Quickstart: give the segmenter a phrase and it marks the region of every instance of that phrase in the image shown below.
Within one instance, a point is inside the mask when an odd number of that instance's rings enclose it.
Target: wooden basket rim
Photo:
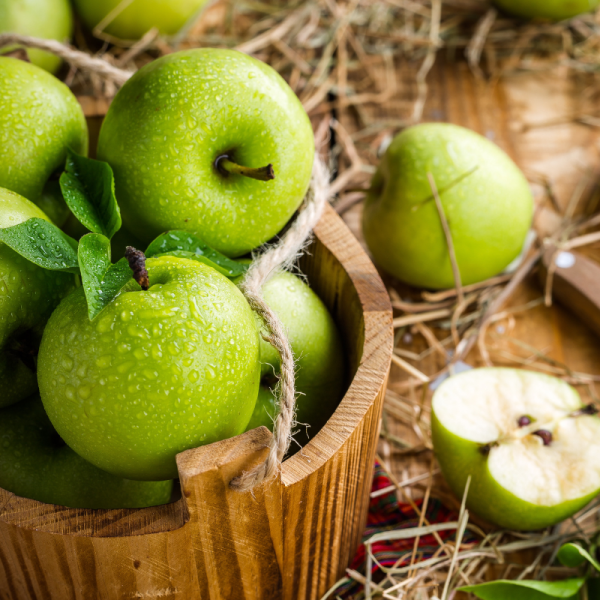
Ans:
[[[385,382],[388,374],[393,346],[392,308],[389,296],[376,268],[359,243],[332,207],[328,205],[315,231],[315,235],[332,254],[347,274],[357,293],[362,308],[364,323],[364,338],[359,366],[350,385],[335,412],[322,429],[298,452],[282,463],[281,481],[284,485],[289,486],[301,481],[317,470],[337,453],[363,419]],[[389,331],[389,344],[376,344],[378,351],[370,352],[372,341]],[[361,403],[360,408],[353,406],[353,400],[357,397],[359,385],[361,397],[370,397],[369,405]],[[348,260],[340,258],[343,240],[343,254],[351,253],[353,270],[349,270]],[[319,443],[326,437],[328,443]],[[382,314],[389,316],[381,320]],[[343,423],[339,417],[344,414]],[[340,436],[338,431],[343,431],[344,435]]]

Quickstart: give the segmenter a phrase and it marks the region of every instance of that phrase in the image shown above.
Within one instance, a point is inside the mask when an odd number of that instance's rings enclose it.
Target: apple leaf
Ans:
[[[596,570],[600,571],[600,563],[586,550],[577,544],[573,543],[567,543],[562,545],[557,555],[558,559],[564,566],[573,568],[578,567],[585,563],[585,561],[589,562]]]
[[[91,321],[116,297],[126,284],[132,280],[132,272],[125,257],[114,264],[111,263],[110,240],[102,234],[89,233],[82,237],[79,244],[78,257],[83,287],[88,305],[88,316]]]
[[[500,580],[476,585],[460,587],[459,591],[471,593],[483,600],[505,600],[509,598],[513,600],[551,600],[555,598],[571,599],[576,600],[579,596],[578,592],[585,582],[585,578],[573,578],[552,582],[528,580],[517,581],[509,580]]]
[[[0,228],[0,241],[31,262],[44,269],[59,271],[78,272],[77,247],[77,242],[63,232],[53,224],[43,219],[35,217],[11,227]]]
[[[60,178],[60,185],[63,196],[68,206],[75,216],[89,231],[104,235],[110,239],[120,229],[122,221],[114,190],[114,178],[112,170],[108,163],[81,156],[69,150],[66,162],[65,169]]]
[[[242,264],[230,259],[222,254],[206,245],[196,234],[179,230],[172,230],[158,236],[148,247],[145,253],[147,257],[152,257],[163,255],[183,256],[194,259],[211,266],[229,278],[235,278],[245,273],[248,268],[248,264]]]

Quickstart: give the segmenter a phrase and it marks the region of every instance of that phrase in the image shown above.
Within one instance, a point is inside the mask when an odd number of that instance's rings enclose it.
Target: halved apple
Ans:
[[[469,476],[471,481],[466,503],[473,513],[503,528],[514,530],[533,530],[553,525],[569,517],[583,507],[600,492],[600,422],[594,405],[584,405],[576,390],[560,379],[530,371],[505,368],[479,368],[448,378],[434,393],[432,404],[432,432],[434,449],[442,471],[454,493],[461,499]]]

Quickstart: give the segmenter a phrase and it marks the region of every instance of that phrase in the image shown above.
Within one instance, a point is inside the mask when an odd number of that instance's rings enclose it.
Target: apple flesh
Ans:
[[[68,0],[3,0],[0,4],[0,32],[11,32],[46,39],[56,40],[60,42],[67,42],[71,37],[73,26],[73,20],[71,8]],[[55,74],[61,63],[61,59],[53,54],[36,49],[27,48],[27,55],[33,64]],[[3,48],[0,53],[8,49]],[[8,46],[9,50],[14,48]]]
[[[82,459],[61,440],[49,421],[39,397],[34,396],[14,406],[0,410],[0,487],[19,496],[46,503],[75,508],[108,509],[127,508],[139,508],[169,503],[172,491],[172,481],[150,482],[132,481],[116,477],[101,470]]]
[[[535,372],[504,368],[481,368],[461,373],[446,380],[434,393],[432,404],[432,432],[434,449],[443,474],[456,495],[461,499],[469,476],[471,480],[466,503],[470,511],[500,527],[513,530],[532,530],[551,526],[569,517],[582,508],[600,492],[600,421],[593,408],[584,406],[577,392],[562,380]]]
[[[0,242],[0,381],[2,385],[0,396],[0,408],[17,402],[29,396],[37,390],[36,376],[32,364],[26,364],[25,355],[30,354],[32,363],[41,331],[51,313],[61,300],[75,286],[75,277],[71,274],[51,271],[40,268],[22,257],[5,244]],[[11,227],[34,217],[49,220],[47,216],[33,203],[13,192],[0,188],[0,228]],[[29,337],[23,341],[24,335]]]
[[[163,35],[175,35],[209,0],[135,0],[125,3],[120,0],[74,0],[75,10],[87,27],[92,30],[104,21],[110,19],[102,30],[106,33],[125,40],[138,40],[151,29],[156,28]]]
[[[49,178],[55,171],[64,168],[68,147],[80,154],[87,154],[88,138],[87,125],[81,108],[75,97],[66,85],[39,67],[14,58],[0,57],[0,157],[0,186],[16,192],[35,203],[40,199],[44,186]]]
[[[210,246],[231,257],[246,254],[278,233],[302,202],[311,177],[314,151],[314,141],[311,125],[301,103],[283,79],[269,66],[236,50],[194,49],[164,56],[139,70],[118,92],[106,116],[99,136],[98,157],[110,164],[114,171],[116,190],[125,226],[146,244],[166,230],[175,229],[195,232]],[[272,164],[276,175],[273,181],[260,181],[234,173],[220,172],[216,161],[225,154],[241,166],[260,168]]]
[[[363,222],[364,237],[376,263],[386,271],[400,280],[416,286],[437,289],[453,287],[454,279],[447,243],[428,177],[428,172],[433,175],[451,233],[462,284],[472,284],[496,275],[509,265],[520,253],[532,220],[533,200],[527,181],[513,161],[496,145],[470,130],[450,124],[429,123],[408,128],[396,137],[388,148],[374,177],[364,205]]]
[[[271,278],[263,287],[263,296],[267,304],[277,315],[284,326],[296,360],[296,390],[298,394],[296,406],[296,419],[298,423],[298,432],[294,439],[302,446],[321,429],[338,406],[345,389],[345,365],[343,347],[338,329],[325,305],[312,289],[298,277],[290,273],[282,272]],[[255,409],[248,430],[263,425],[272,430],[275,412],[275,402],[271,389],[276,381],[275,376],[280,371],[281,363],[278,353],[269,343],[261,339],[260,348],[262,383]]]
[[[542,18],[556,21],[571,18],[580,14],[594,10],[599,6],[600,0],[494,0],[494,3],[500,8],[514,15],[526,18]]]
[[[78,289],[65,299],[54,312],[44,331],[38,359],[38,379],[42,400],[51,421],[59,434],[72,449],[92,464],[119,477],[149,481],[177,478],[175,457],[178,452],[234,436],[244,431],[255,407],[260,376],[258,329],[254,315],[244,297],[233,283],[214,269],[193,260],[166,256],[147,260],[150,288],[145,292],[133,281],[91,322],[83,289]]]

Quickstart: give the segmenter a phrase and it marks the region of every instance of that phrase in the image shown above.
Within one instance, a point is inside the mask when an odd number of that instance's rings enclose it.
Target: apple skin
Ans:
[[[114,171],[117,194],[125,226],[146,244],[166,230],[177,229],[195,232],[210,246],[231,257],[246,254],[278,233],[302,202],[310,181],[314,151],[314,140],[311,125],[301,103],[283,79],[269,66],[236,50],[196,49],[171,54],[155,60],[138,71],[118,92],[103,123],[98,142],[98,158],[108,162]],[[215,159],[228,152],[238,164],[251,167],[274,166],[275,180],[265,182],[238,175],[223,176],[214,166]]]
[[[92,322],[88,317],[86,299],[81,288],[69,295],[54,312],[44,331],[38,359],[38,379],[42,401],[50,419],[59,434],[74,451],[97,467],[120,477],[147,481],[177,478],[175,456],[179,452],[234,436],[244,431],[255,407],[260,376],[258,329],[254,315],[244,297],[232,282],[210,267],[195,261],[168,256],[146,260],[151,288],[144,293],[133,280]]]
[[[489,471],[486,458],[480,451],[481,444],[460,438],[442,425],[433,411],[431,419],[432,438],[436,456],[444,477],[457,498],[462,499],[469,474],[471,478],[466,505],[473,513],[488,521],[508,530],[535,530],[554,525],[573,515],[599,494],[597,490],[587,496],[565,502],[555,506],[541,506],[519,498],[505,489],[494,480]]]
[[[284,272],[275,275],[262,287],[263,297],[268,305],[278,316],[285,328],[296,360],[296,389],[298,393],[296,408],[296,417],[299,431],[294,438],[303,445],[322,428],[336,409],[345,392],[346,378],[344,352],[340,334],[335,323],[325,305],[312,289],[298,277],[290,273]],[[263,425],[272,430],[275,407],[273,395],[269,388],[274,382],[274,374],[280,372],[281,362],[278,353],[269,343],[260,339],[261,375],[263,379],[256,406],[248,430]],[[306,430],[304,424],[311,426]]]
[[[155,26],[163,36],[176,34],[209,0],[132,0],[103,30],[104,32],[118,38],[130,40],[137,40]],[[74,0],[73,4],[77,13],[88,28],[92,30],[108,15],[121,4],[121,0]]]
[[[39,331],[45,324],[51,313],[61,300],[75,285],[75,278],[73,274],[51,271],[40,268],[19,255],[0,241],[0,383],[2,390],[0,397],[0,408],[8,406],[29,396],[37,390],[36,375],[20,359],[6,350],[14,338],[32,330]],[[0,188],[0,228],[11,227],[34,217],[50,220],[34,203],[13,192]]]
[[[580,14],[594,10],[599,6],[600,0],[494,0],[496,6],[514,15],[526,18],[539,18],[548,19],[556,21],[571,18]]]
[[[68,0],[3,0],[0,4],[0,32],[11,32],[46,39],[51,39],[63,42],[70,40],[73,28],[73,19],[71,7]],[[51,73],[56,73],[62,60],[53,54],[36,49],[26,49],[29,58],[33,64]],[[0,53],[7,50],[3,48]]]
[[[377,265],[400,280],[415,286],[436,289],[451,288],[454,282],[445,236],[427,176],[429,171],[434,177],[451,233],[463,285],[475,283],[496,275],[509,265],[520,253],[532,220],[533,200],[527,181],[513,161],[497,146],[483,137],[465,128],[445,123],[429,123],[407,128],[393,140],[373,178],[365,203],[362,224],[365,239]],[[457,179],[476,167],[475,171],[457,183]]]
[[[172,481],[152,482],[131,481],[110,475],[87,462],[65,445],[52,426],[37,395],[21,402],[17,405],[0,410],[0,446],[3,450],[0,454],[0,487],[19,496],[46,503],[75,508],[106,509],[129,508],[141,508],[169,503],[172,491]]]
[[[87,154],[88,140],[87,126],[83,112],[75,97],[66,85],[39,67],[14,58],[0,57],[0,88],[3,92],[0,96],[0,186],[14,191],[37,204],[48,178],[56,171],[64,167],[68,147],[80,154]]]

